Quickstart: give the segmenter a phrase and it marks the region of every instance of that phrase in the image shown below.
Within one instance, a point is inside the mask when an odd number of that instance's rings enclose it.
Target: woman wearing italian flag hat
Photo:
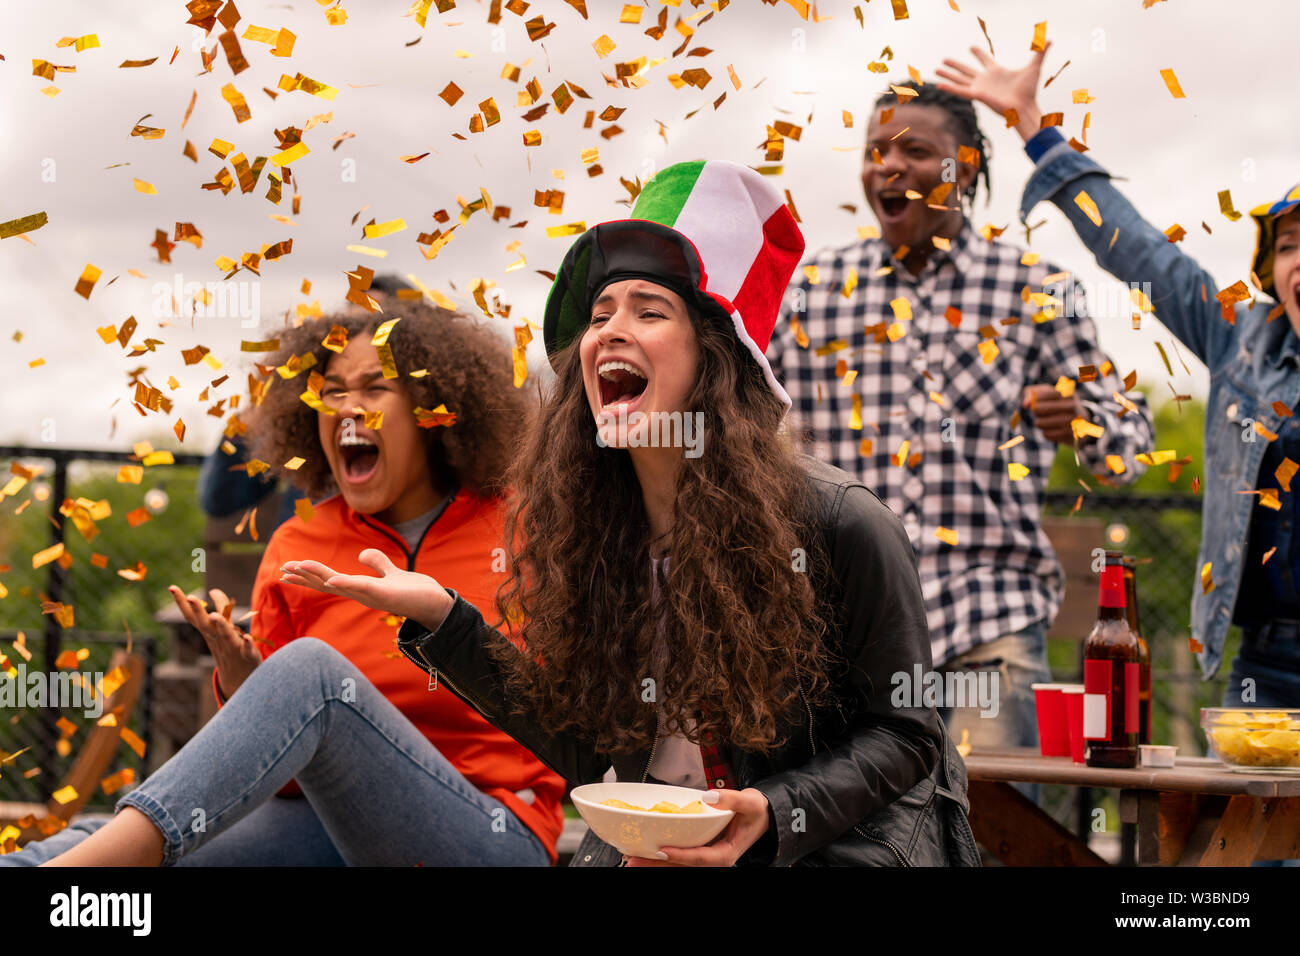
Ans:
[[[725,162],[695,162],[668,167],[644,186],[629,219],[598,224],[579,238],[564,257],[545,309],[545,342],[558,379],[512,470],[508,578],[498,597],[499,633],[465,600],[423,575],[394,570],[379,577],[340,575],[314,561],[290,562],[285,579],[406,616],[398,648],[575,785],[600,781],[612,767],[619,781],[657,781],[709,791],[702,798],[736,814],[726,831],[705,848],[664,850],[658,860],[632,859],[631,864],[755,865],[979,863],[965,814],[965,769],[932,706],[891,701],[892,676],[930,666],[928,630],[912,551],[899,521],[869,490],[846,474],[795,453],[782,426],[788,401],[763,357],[785,288],[803,249],[803,238],[777,191],[752,169]],[[589,835],[574,863],[618,864],[621,854]]]

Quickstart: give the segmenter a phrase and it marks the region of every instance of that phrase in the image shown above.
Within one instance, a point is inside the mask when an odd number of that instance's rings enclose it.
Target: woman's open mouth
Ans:
[[[357,436],[346,436],[339,441],[339,451],[341,470],[349,483],[360,484],[370,479],[377,470],[380,456],[378,446],[367,439]]]
[[[608,361],[599,365],[597,370],[601,407],[606,408],[612,405],[632,404],[644,393],[648,385],[648,378],[638,369],[626,362],[620,361]]]

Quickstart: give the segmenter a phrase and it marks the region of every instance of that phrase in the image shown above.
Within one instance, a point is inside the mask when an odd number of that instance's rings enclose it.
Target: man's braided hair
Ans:
[[[983,178],[986,196],[991,196],[988,159],[988,145],[978,123],[973,103],[965,98],[942,90],[932,84],[921,84],[909,79],[896,86],[917,90],[918,95],[908,99],[904,105],[936,106],[945,111],[949,118],[949,127],[959,145],[972,147],[980,153],[977,179]],[[875,108],[900,105],[898,95],[891,90],[876,99]],[[973,202],[976,192],[976,181],[964,193]]]

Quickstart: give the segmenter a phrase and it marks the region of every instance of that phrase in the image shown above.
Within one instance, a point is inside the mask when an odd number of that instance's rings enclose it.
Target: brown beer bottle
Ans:
[[[1122,554],[1107,550],[1099,588],[1098,618],[1084,646],[1084,732],[1087,766],[1130,768],[1137,766],[1139,726],[1138,692],[1140,684],[1138,639],[1127,623]]]
[[[1149,646],[1141,634],[1136,591],[1136,558],[1126,555],[1123,559],[1127,621],[1130,628],[1137,637],[1139,646],[1139,744],[1151,744],[1151,727],[1150,720],[1152,695],[1151,658]]]

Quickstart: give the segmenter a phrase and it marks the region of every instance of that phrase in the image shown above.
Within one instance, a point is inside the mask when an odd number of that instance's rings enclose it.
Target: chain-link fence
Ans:
[[[170,583],[189,591],[203,584],[202,561],[195,561],[195,548],[202,548],[204,519],[195,501],[198,455],[174,455],[172,464],[143,465],[141,455],[60,449],[0,448],[13,461],[0,512],[0,683],[0,785],[0,802],[44,803],[59,789],[86,739],[102,717],[78,675],[92,688],[110,668],[113,651],[127,648],[145,664],[144,680],[133,712],[124,723],[148,751],[155,721],[154,666],[170,654],[167,628],[154,616],[171,601],[166,589]],[[103,775],[109,776],[129,766],[141,780],[145,763],[127,735]],[[97,785],[88,809],[109,809],[115,799]]]

